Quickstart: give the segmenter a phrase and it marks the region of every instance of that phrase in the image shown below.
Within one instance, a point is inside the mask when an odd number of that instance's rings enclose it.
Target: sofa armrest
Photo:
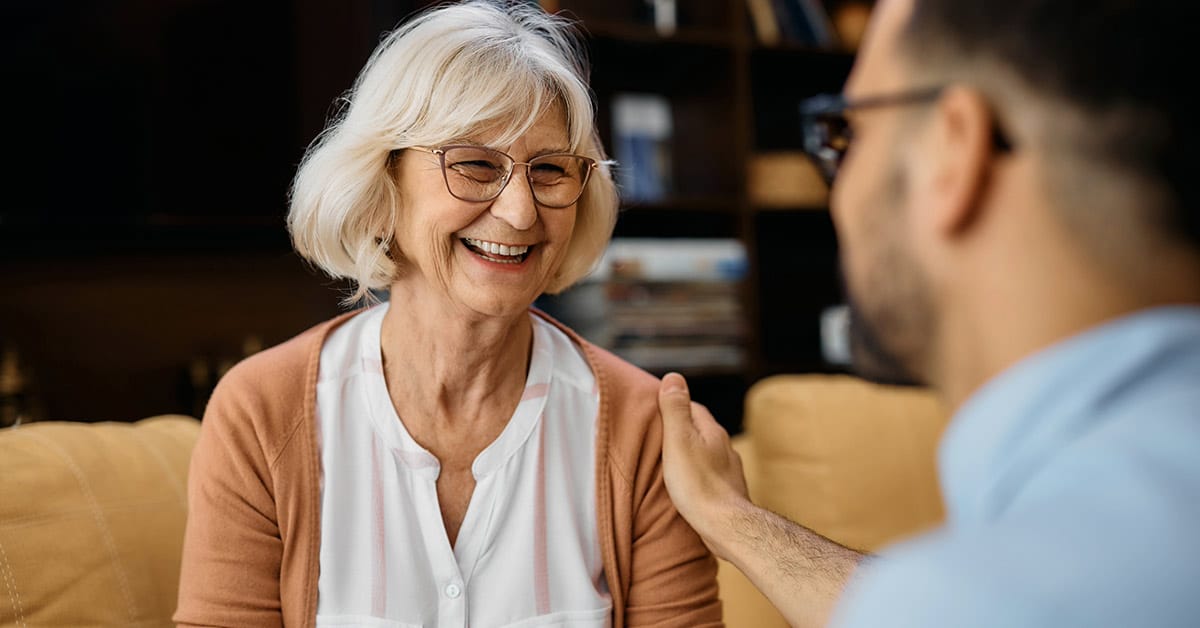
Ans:
[[[170,625],[176,599],[187,505],[186,482],[190,455],[199,432],[198,419],[173,414],[130,423],[41,422],[0,430],[0,582],[0,626],[131,626]]]

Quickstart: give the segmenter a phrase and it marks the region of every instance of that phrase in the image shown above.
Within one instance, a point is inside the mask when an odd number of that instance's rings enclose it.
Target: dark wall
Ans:
[[[315,2],[308,0],[164,0],[118,2],[9,3],[4,10],[13,35],[4,38],[5,81],[10,101],[8,150],[16,160],[0,215],[0,225],[22,231],[18,247],[36,235],[39,244],[80,236],[92,248],[106,248],[94,239],[108,235],[114,225],[147,230],[183,224],[277,225],[285,207],[287,186],[302,152],[321,127],[337,95],[347,88],[378,37],[375,22],[382,22],[369,2]],[[391,13],[405,15],[407,3],[387,3]],[[115,239],[130,239],[122,229]],[[110,250],[129,248],[116,242]]]

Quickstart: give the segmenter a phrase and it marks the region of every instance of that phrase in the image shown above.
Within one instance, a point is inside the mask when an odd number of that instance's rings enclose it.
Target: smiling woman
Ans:
[[[176,621],[183,625],[448,626],[720,626],[715,560],[668,500],[660,469],[662,434],[657,415],[657,381],[532,309],[535,298],[570,287],[595,265],[611,236],[619,203],[595,126],[585,60],[572,24],[525,3],[471,1],[428,10],[386,37],[367,62],[337,117],[307,152],[294,181],[289,223],[295,250],[327,273],[355,281],[351,303],[387,289],[389,302],[350,312],[244,361],[223,378],[207,408],[190,475],[190,506]]]
[[[588,272],[602,253],[617,218],[618,198],[596,130],[584,49],[568,23],[533,8],[469,2],[450,11],[429,11],[392,32],[375,50],[349,94],[342,101],[342,111],[305,156],[293,188],[289,225],[297,251],[333,276],[354,278],[359,288],[353,299],[363,298],[370,289],[389,287],[401,263],[391,245],[398,216],[409,209],[402,202],[404,180],[388,169],[390,156],[473,140],[481,148],[501,149],[513,144],[539,122],[556,128],[541,131],[551,145],[534,147],[588,160],[589,166],[581,175],[577,225],[572,234],[572,254],[562,265],[548,290],[558,293]],[[511,156],[492,154],[491,158],[458,154],[443,177],[452,196],[466,163],[504,166],[504,184],[512,172]],[[447,164],[444,151],[424,165]]]
[[[436,295],[478,313],[521,315],[540,294],[559,290],[575,276],[562,277],[561,271],[580,247],[607,241],[612,224],[589,224],[581,218],[589,208],[578,208],[593,169],[602,159],[569,153],[568,114],[560,102],[549,98],[541,114],[515,139],[505,142],[506,124],[493,124],[438,148],[415,147],[391,152],[389,175],[396,181],[399,209],[390,238],[390,260],[403,259],[398,268],[405,280],[391,283],[392,299],[403,299],[406,303],[427,302]],[[594,187],[612,187],[604,172],[591,182]],[[605,227],[602,239],[585,231]],[[587,250],[587,269],[595,262],[594,251]],[[524,169],[523,176],[513,176],[518,166]],[[597,207],[590,212],[605,212],[609,207]],[[574,236],[583,231],[583,245]],[[526,161],[518,162],[509,152]],[[491,146],[503,146],[507,153]]]

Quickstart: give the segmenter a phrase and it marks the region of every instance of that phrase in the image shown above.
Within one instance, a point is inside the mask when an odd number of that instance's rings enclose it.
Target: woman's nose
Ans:
[[[506,222],[515,229],[522,231],[532,228],[537,220],[537,209],[528,177],[523,171],[518,171],[523,165],[519,164],[515,169],[507,186],[493,202],[490,209],[492,215]]]

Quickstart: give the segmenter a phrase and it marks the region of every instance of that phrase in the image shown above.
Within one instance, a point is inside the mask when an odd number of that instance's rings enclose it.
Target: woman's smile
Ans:
[[[513,266],[521,266],[531,255],[536,245],[520,244],[508,244],[486,240],[467,237],[463,237],[458,240],[472,253],[479,258],[488,262]]]

